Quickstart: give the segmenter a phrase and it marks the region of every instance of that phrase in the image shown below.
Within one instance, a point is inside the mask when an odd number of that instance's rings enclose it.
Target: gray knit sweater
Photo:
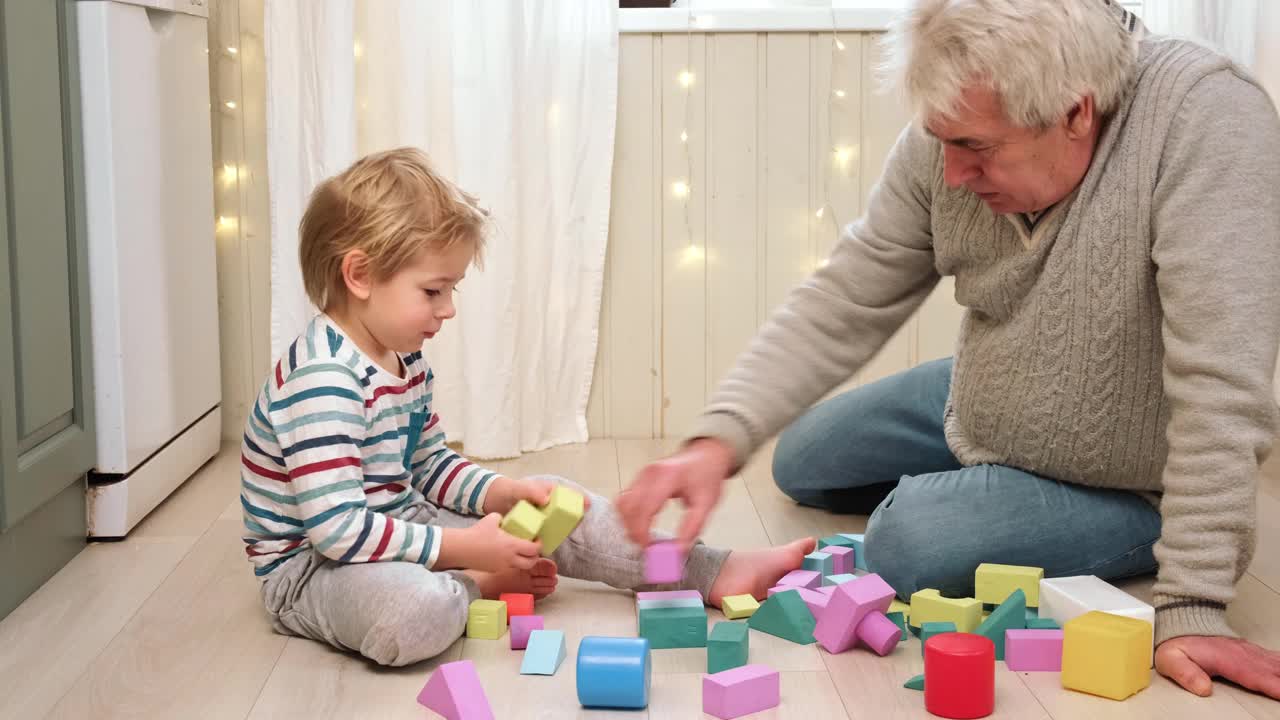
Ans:
[[[1088,173],[1073,194],[1039,222],[1030,244],[1020,223],[993,214],[975,195],[943,183],[941,146],[914,127],[901,135],[863,217],[846,229],[828,264],[789,295],[715,393],[692,435],[719,437],[734,446],[739,463],[823,395],[858,370],[918,308],[942,275],[955,276],[956,300],[965,307],[945,425],[948,445],[964,465],[1003,464],[1067,482],[1148,493],[1159,504],[1164,527],[1155,551],[1160,567],[1155,593],[1158,641],[1187,634],[1231,635],[1224,614],[1255,547],[1255,477],[1276,435],[1278,414],[1271,385],[1280,341],[1280,119],[1268,97],[1249,76],[1221,56],[1188,42],[1150,37],[1141,42],[1138,77],[1125,102],[1106,122]]]

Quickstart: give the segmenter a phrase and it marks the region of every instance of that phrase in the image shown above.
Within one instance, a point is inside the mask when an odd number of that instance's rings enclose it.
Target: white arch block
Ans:
[[[1095,576],[1090,575],[1058,578],[1047,578],[1040,581],[1039,618],[1053,618],[1064,629],[1068,621],[1093,610],[1144,620],[1154,626],[1154,607],[1140,600]]]

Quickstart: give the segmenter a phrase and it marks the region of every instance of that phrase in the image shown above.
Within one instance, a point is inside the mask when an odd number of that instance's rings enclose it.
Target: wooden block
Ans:
[[[823,579],[823,586],[837,586],[857,579],[857,576],[850,573],[844,573],[825,576]]]
[[[922,626],[920,635],[922,656],[923,658],[926,641],[931,637],[941,634],[951,632],[956,632],[956,626],[953,622],[947,621],[941,622],[930,622],[926,623]]]
[[[805,556],[803,560],[802,569],[816,572],[822,577],[829,575],[834,574],[834,558],[828,553],[818,551]]]
[[[648,640],[652,649],[705,647],[707,643],[707,624],[705,607],[681,607],[646,609],[639,611],[639,636]]]
[[[464,660],[440,665],[430,677],[417,698],[418,703],[449,720],[493,720],[494,716],[472,661]]]
[[[768,590],[768,598],[780,592],[793,591],[798,593],[815,618],[818,619],[829,603],[831,595],[826,593],[802,587],[777,586]]]
[[[645,550],[645,582],[652,584],[663,584],[680,582],[683,577],[684,558],[679,546],[675,541],[659,541],[648,546]]]
[[[737,595],[723,598],[721,608],[726,618],[733,620],[747,618],[756,612],[760,606],[759,602],[751,595]]]
[[[793,589],[777,593],[768,598],[748,620],[749,627],[801,644],[815,643],[813,632],[817,621],[797,591]]]
[[[957,631],[967,633],[973,632],[981,622],[981,603],[973,598],[954,599],[941,597],[937,589],[924,589],[913,594],[911,600],[911,614],[908,620],[911,626],[918,627],[927,622],[950,621],[956,625]]]
[[[521,500],[510,510],[502,520],[500,524],[501,529],[518,538],[526,540],[532,540],[536,538],[545,520],[543,513],[537,508],[525,500]]]
[[[923,691],[925,687],[925,676],[921,674],[911,678],[903,684],[905,688],[914,690]]]
[[[638,709],[647,707],[652,672],[649,642],[643,638],[628,638],[587,636],[579,643],[576,665],[576,685],[579,702],[583,707],[623,708]]]
[[[1144,620],[1097,611],[1090,611],[1064,624],[1061,681],[1064,688],[1106,697],[1116,700],[1123,700],[1147,687],[1150,682],[1151,668],[1150,655],[1153,638],[1153,626]]]
[[[1026,624],[1025,611],[1025,596],[1021,588],[1016,588],[1003,603],[993,611],[980,625],[975,632],[992,640],[995,648],[995,657],[997,661],[1005,660],[1005,635],[1007,630],[1024,629]]]
[[[718,622],[713,627],[707,642],[707,673],[711,674],[746,665],[749,655],[748,627],[746,623]]]
[[[1033,672],[1031,671],[1057,672],[1061,671],[1064,634],[1062,630],[1012,629],[1006,632],[1005,651],[1005,661],[1008,669],[1014,671]]]
[[[1026,629],[1032,629],[1041,630],[1048,629],[1052,630],[1061,629],[1061,627],[1056,621],[1051,618],[1037,618],[1027,620],[1026,625]]]
[[[782,577],[777,583],[778,586],[785,586],[804,587],[810,589],[815,589],[821,585],[822,575],[816,572],[802,569],[797,569]]]
[[[568,487],[558,485],[552,491],[548,502],[542,509],[545,518],[538,536],[542,544],[541,555],[550,556],[578,525],[584,516],[585,499],[582,494]]]
[[[849,583],[839,585],[815,626],[814,635],[817,640],[828,652],[835,653],[844,652],[852,647],[858,638],[857,632],[860,624],[867,615],[873,612],[884,613],[889,607],[896,593],[879,575],[869,574]]]
[[[975,573],[975,598],[986,604],[998,605],[1004,602],[1015,589],[1021,589],[1024,593],[1026,607],[1039,607],[1039,584],[1044,575],[1043,568],[985,563],[979,565]]]
[[[848,547],[833,545],[821,550],[831,556],[833,566],[831,575],[841,575],[852,574],[856,567],[856,549],[852,547]]]
[[[778,672],[764,665],[748,665],[703,677],[703,712],[724,720],[732,719],[778,706],[780,702],[780,680]]]
[[[507,616],[508,624],[513,617],[525,615],[532,615],[534,610],[534,595],[526,593],[502,593],[499,597],[499,601],[504,602],[507,607]]]
[[[969,633],[955,632],[932,636],[925,645],[924,667],[925,683],[925,710],[931,714],[946,718],[981,718],[991,714],[994,709],[995,663],[993,644],[988,638]]]
[[[1088,612],[1096,610],[1116,615],[1136,618],[1149,623],[1154,628],[1154,607],[1115,587],[1095,576],[1072,576],[1061,578],[1043,579],[1040,584],[1040,596],[1039,617],[1052,619],[1065,629],[1067,622]],[[1148,666],[1150,666],[1154,647],[1148,649]]]
[[[520,674],[554,675],[566,656],[566,649],[565,638],[563,631],[538,629],[531,632],[520,669]]]
[[[844,535],[838,534],[819,539],[816,550],[823,551],[828,547],[841,547],[854,548],[857,543],[852,537]]]
[[[841,536],[851,541],[856,553],[855,564],[855,568],[861,570],[868,570],[865,559],[864,534],[848,534],[842,533]]]
[[[505,633],[507,625],[506,604],[496,600],[482,600],[474,600],[469,606],[466,633],[467,638],[484,639],[498,639]]]
[[[900,637],[899,642],[905,642],[908,638],[909,634],[907,628],[906,621],[904,613],[900,612],[890,612],[886,614],[887,618],[895,623],[900,628]]]
[[[511,649],[526,649],[530,635],[533,631],[543,629],[544,622],[542,617],[537,615],[522,615],[509,619],[510,627]]]
[[[668,607],[686,607],[703,608],[704,604],[700,594],[695,590],[678,590],[674,591],[663,591],[641,592],[637,593],[637,610],[654,609]]]

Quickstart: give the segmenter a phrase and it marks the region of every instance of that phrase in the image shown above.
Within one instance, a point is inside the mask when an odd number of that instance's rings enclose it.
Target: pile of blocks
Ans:
[[[585,499],[581,494],[567,487],[558,485],[554,488],[546,505],[539,508],[524,500],[519,501],[502,519],[500,527],[513,536],[526,540],[538,539],[542,542],[541,551],[542,556],[550,556],[580,523],[584,515]]]

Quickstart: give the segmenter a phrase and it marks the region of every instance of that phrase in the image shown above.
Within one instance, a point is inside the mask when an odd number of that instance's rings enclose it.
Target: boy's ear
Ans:
[[[341,268],[344,281],[349,294],[363,301],[370,297],[372,286],[372,279],[369,269],[367,255],[360,249],[350,251],[343,256]]]

